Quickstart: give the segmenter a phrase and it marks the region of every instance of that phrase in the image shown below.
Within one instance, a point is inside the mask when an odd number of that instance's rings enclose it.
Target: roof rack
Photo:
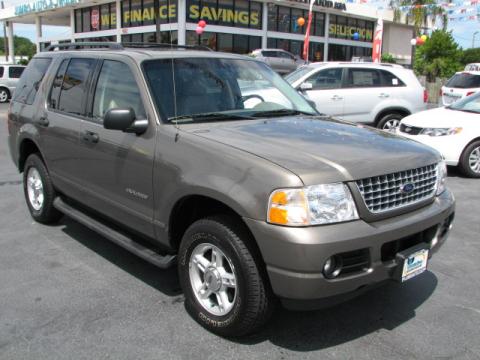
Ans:
[[[47,51],[75,50],[88,49],[99,49],[122,50],[126,48],[149,49],[186,49],[206,51],[215,51],[208,47],[201,45],[182,45],[163,43],[154,43],[132,42],[125,43],[107,42],[76,42],[74,43],[67,43],[57,44],[51,45],[44,50]]]
[[[44,51],[67,50],[78,50],[86,48],[106,48],[114,50],[120,50],[124,48],[120,43],[110,42],[77,42],[75,43],[70,43],[54,44],[47,47]]]
[[[153,49],[157,48],[166,49],[187,49],[207,51],[215,51],[210,48],[206,46],[202,45],[182,45],[165,43],[139,42],[122,42],[123,47],[128,48],[138,48]]]

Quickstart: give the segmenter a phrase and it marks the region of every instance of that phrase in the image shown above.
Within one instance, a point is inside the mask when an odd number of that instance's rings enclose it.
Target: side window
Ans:
[[[356,88],[361,87],[359,88],[372,87],[381,87],[381,81],[379,73],[376,69],[349,68],[346,83],[346,87],[351,88]]]
[[[101,71],[97,82],[93,106],[93,117],[97,120],[102,121],[103,117],[108,110],[114,108],[132,108],[135,112],[137,119],[145,119],[146,115],[141,98],[140,92],[132,72],[126,64],[118,61],[104,60]]]
[[[79,115],[84,115],[84,108],[83,106],[86,93],[86,83],[90,73],[93,68],[95,61],[92,59],[73,58],[75,59],[71,59],[64,76],[60,92],[58,103],[58,110],[69,113]]]
[[[382,86],[389,87],[394,87],[405,86],[405,85],[400,79],[390,72],[385,70],[380,70],[382,77]]]
[[[306,82],[311,83],[314,90],[331,89],[336,89],[341,87],[342,80],[342,76],[343,68],[332,68],[328,69],[322,70],[314,74],[307,79]]]
[[[4,73],[4,67],[2,66],[0,66],[0,77],[3,77]]]
[[[16,87],[13,98],[13,101],[24,103],[29,105],[33,104],[36,95],[44,76],[48,69],[51,63],[52,59],[48,58],[35,58],[30,61],[28,66],[23,73]]]
[[[262,55],[265,57],[280,57],[279,52],[275,51],[262,51]]]
[[[291,60],[295,59],[293,57],[293,56],[285,52],[280,52],[280,57],[283,58]]]
[[[23,67],[16,67],[12,66],[10,67],[9,68],[9,78],[20,78],[25,68]]]
[[[69,61],[70,60],[67,59],[63,60],[58,70],[53,82],[52,87],[50,94],[49,103],[50,108],[54,109],[58,109],[58,100],[65,73]]]

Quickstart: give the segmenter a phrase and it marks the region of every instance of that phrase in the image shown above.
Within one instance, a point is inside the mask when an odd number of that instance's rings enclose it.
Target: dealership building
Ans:
[[[159,42],[186,45],[203,44],[215,50],[245,54],[259,48],[282,48],[300,56],[302,52],[304,35],[307,25],[299,26],[298,18],[308,19],[308,0],[286,1],[258,0],[254,1],[242,0],[118,0],[112,1],[90,0],[39,0],[0,9],[0,20],[5,22],[11,50],[15,23],[35,24],[37,50],[40,51],[50,44],[90,41],[141,42]],[[351,3],[338,0],[316,0],[311,30],[309,60],[314,61],[348,61],[355,57],[371,57],[374,32],[379,11],[365,4]],[[411,55],[410,39],[413,35],[413,27],[393,22],[393,11],[386,10],[381,13],[384,23],[384,33],[383,52],[391,53],[400,63],[409,64]],[[62,36],[52,37],[43,36],[42,25],[66,26],[71,29]],[[205,31],[200,35],[194,32],[200,19],[207,21]]]

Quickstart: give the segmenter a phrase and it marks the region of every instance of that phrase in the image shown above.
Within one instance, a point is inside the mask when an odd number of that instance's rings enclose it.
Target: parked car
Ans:
[[[412,71],[398,65],[350,62],[329,62],[327,63],[315,63],[301,67],[285,77],[288,82],[307,97],[315,102],[318,110],[323,113],[348,121],[372,124],[379,128],[392,131],[396,128],[403,117],[426,109],[428,95]]]
[[[0,103],[4,103],[8,101],[11,97],[15,89],[19,79],[23,72],[26,66],[16,65],[0,65]]]
[[[453,77],[448,80],[444,86],[443,85],[440,92],[441,98],[441,105],[447,106],[455,102],[473,94],[480,91],[480,71],[467,70],[462,72],[457,72]],[[473,68],[475,67],[468,67],[467,65],[467,69]]]
[[[64,213],[142,258],[164,269],[177,263],[187,311],[204,327],[223,336],[240,336],[257,330],[269,317],[278,299],[290,309],[311,309],[329,302],[348,299],[387,280],[405,281],[425,271],[429,257],[446,241],[454,215],[454,198],[445,185],[446,169],[439,153],[419,143],[365,126],[343,123],[318,114],[304,98],[263,62],[244,56],[198,50],[180,45],[176,51],[154,44],[126,46],[96,43],[97,49],[80,50],[89,43],[57,45],[49,49],[65,49],[37,54],[24,72],[8,113],[9,147],[13,160],[22,174],[26,203],[33,219],[42,223],[56,222]],[[268,100],[262,99],[266,88],[277,93]]]
[[[280,74],[287,74],[297,69],[300,63],[303,63],[303,61],[297,58],[289,52],[281,49],[257,49],[250,54],[255,58],[268,64],[272,69]]]
[[[470,177],[480,178],[480,93],[477,93],[453,104],[449,106],[430,110],[418,113],[405,118],[402,121],[398,133],[402,135],[418,141],[430,146],[442,153],[445,158],[447,165],[458,166],[464,174]]]

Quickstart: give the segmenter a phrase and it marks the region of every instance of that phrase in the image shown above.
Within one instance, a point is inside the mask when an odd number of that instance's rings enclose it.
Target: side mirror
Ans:
[[[301,91],[305,91],[312,90],[313,88],[313,84],[306,82],[304,82],[300,85],[299,90]]]
[[[105,113],[103,121],[103,125],[105,129],[115,130],[119,130],[125,132],[140,134],[146,131],[148,127],[148,120],[136,120],[136,116],[134,110],[131,108],[114,108],[110,109]]]

